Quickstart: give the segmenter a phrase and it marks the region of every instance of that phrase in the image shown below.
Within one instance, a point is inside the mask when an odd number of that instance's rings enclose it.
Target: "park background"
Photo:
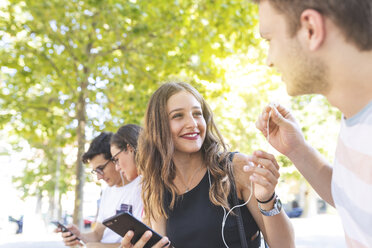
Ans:
[[[287,210],[291,210],[291,202],[297,201],[303,210],[302,218],[324,215],[327,219],[320,219],[314,226],[326,226],[330,217],[336,225],[322,234],[338,238],[333,247],[342,247],[342,229],[334,209],[321,201],[288,159],[274,151],[255,127],[255,122],[263,107],[270,102],[277,102],[291,109],[298,120],[308,141],[332,162],[341,114],[329,105],[324,97],[317,95],[289,97],[279,74],[265,65],[268,44],[259,38],[257,6],[246,0],[153,0],[149,1],[133,0],[48,0],[0,0],[0,185],[2,202],[0,212],[0,236],[4,245],[15,231],[14,223],[9,222],[9,215],[16,219],[24,216],[24,236],[29,232],[35,234],[35,230],[51,230],[50,221],[64,218],[83,227],[83,220],[94,219],[97,203],[102,185],[90,174],[90,168],[82,163],[80,159],[90,141],[102,130],[115,132],[121,125],[129,123],[142,124],[144,114],[149,98],[162,82],[177,79],[189,82],[201,92],[211,106],[218,126],[231,149],[249,154],[258,149],[267,150],[275,154],[281,166],[281,175],[278,192]],[[311,242],[313,238],[307,224],[295,223]]]

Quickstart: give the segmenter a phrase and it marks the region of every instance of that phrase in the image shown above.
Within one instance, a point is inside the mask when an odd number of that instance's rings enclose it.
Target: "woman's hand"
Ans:
[[[132,231],[128,231],[122,240],[121,245],[122,248],[143,248],[145,244],[149,241],[152,236],[152,232],[150,231],[146,231],[142,236],[136,243],[134,246],[131,242],[131,241],[134,235],[134,232]],[[159,248],[166,247],[170,247],[170,243],[167,237],[163,237],[160,241],[155,244],[152,248]]]
[[[276,186],[278,182],[278,178],[280,177],[279,170],[279,166],[274,156],[273,155],[263,151],[255,151],[252,156],[248,156],[248,160],[252,163],[249,165],[244,166],[243,170],[250,175],[249,179],[254,183],[254,194],[256,198],[260,201],[267,201],[273,195]]]

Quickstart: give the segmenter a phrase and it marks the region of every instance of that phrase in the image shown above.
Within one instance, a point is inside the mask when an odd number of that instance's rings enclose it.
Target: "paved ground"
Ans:
[[[337,215],[328,215],[324,214],[322,215],[318,215],[311,218],[303,218],[291,219],[292,223],[293,223],[296,235],[296,244],[297,248],[345,248],[343,233],[340,220]],[[32,234],[27,234],[27,233],[20,235],[8,234],[0,233],[0,248],[60,248],[65,247],[61,241],[59,234],[54,233],[49,229],[45,231],[37,231]]]
[[[45,242],[26,242],[10,243],[2,245],[0,245],[1,248],[67,248],[61,242],[51,241],[47,241]]]
[[[60,236],[56,234],[52,233],[53,234],[42,236],[44,237],[32,237],[20,235],[11,235],[6,237],[2,237],[2,239],[0,242],[0,248],[61,248],[65,247],[61,241]]]
[[[337,215],[331,215],[324,214],[320,215],[317,215],[311,218],[299,218],[291,219],[294,227],[296,238],[296,247],[299,248],[346,248],[342,226],[341,221]]]

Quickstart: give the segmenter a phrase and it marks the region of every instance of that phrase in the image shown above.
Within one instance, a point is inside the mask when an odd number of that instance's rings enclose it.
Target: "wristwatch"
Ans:
[[[282,204],[278,196],[276,194],[275,196],[274,205],[272,209],[270,210],[263,210],[260,203],[258,203],[258,207],[259,207],[261,213],[265,216],[274,216],[280,213],[282,208]]]

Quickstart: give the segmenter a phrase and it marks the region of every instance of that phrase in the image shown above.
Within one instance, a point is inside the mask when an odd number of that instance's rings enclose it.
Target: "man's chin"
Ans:
[[[294,97],[299,96],[304,94],[300,94],[296,92],[290,91],[287,90],[287,94],[292,97]]]
[[[287,89],[287,94],[292,97],[293,97],[309,94],[313,94],[309,92],[302,91],[298,89],[291,88],[287,86],[286,91]]]
[[[287,87],[286,90],[288,95],[292,97],[298,96],[299,94],[292,89],[291,89]]]

